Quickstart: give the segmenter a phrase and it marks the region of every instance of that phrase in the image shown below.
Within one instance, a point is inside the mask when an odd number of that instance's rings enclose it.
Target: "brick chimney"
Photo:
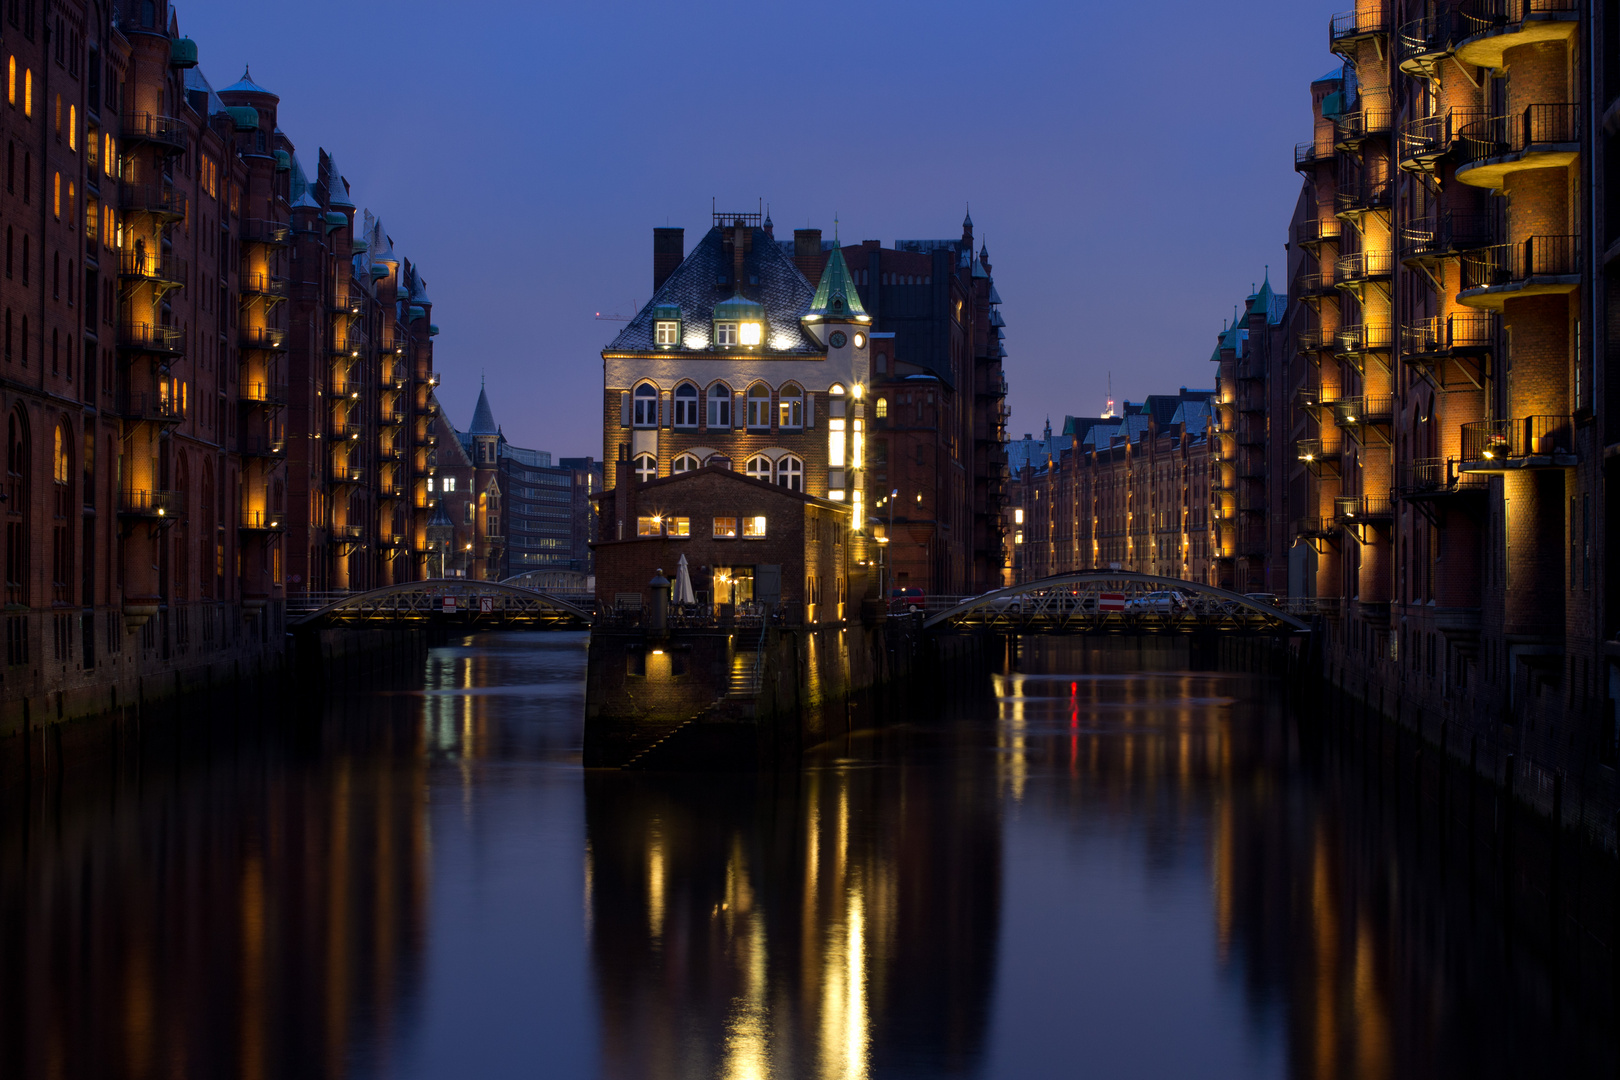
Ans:
[[[823,261],[821,247],[822,230],[818,229],[795,229],[794,234],[794,260],[798,270],[811,282],[815,284],[819,279]]]
[[[676,227],[654,228],[654,272],[653,289],[655,293],[663,284],[684,259],[684,229]]]

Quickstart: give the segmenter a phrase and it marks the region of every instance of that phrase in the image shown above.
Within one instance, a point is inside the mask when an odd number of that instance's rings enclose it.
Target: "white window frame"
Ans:
[[[633,427],[640,429],[657,428],[659,397],[657,387],[650,383],[642,383],[635,387],[632,396],[633,407],[632,420]]]
[[[672,463],[672,475],[677,475],[696,470],[702,467],[698,458],[691,454],[684,453],[677,456]]]
[[[726,383],[716,383],[707,389],[707,425],[710,430],[730,429],[732,425],[732,389]]]
[[[746,400],[747,414],[747,429],[753,431],[769,431],[771,426],[772,395],[769,387],[762,383],[756,383],[748,389]],[[755,390],[764,389],[764,396],[756,396]]]
[[[657,478],[657,462],[655,456],[648,454],[636,455],[632,462],[633,472],[638,483],[644,483]]]
[[[742,538],[754,540],[767,538],[767,518],[763,515],[747,515],[742,518]]]
[[[747,461],[745,467],[745,473],[748,477],[769,483],[773,481],[774,471],[770,458],[764,455],[753,455]]]
[[[714,328],[715,345],[724,347],[734,347],[738,345],[738,322],[729,320],[715,321]]]
[[[776,483],[790,490],[803,493],[804,489],[804,468],[802,460],[797,455],[787,454],[778,459],[776,463]]]
[[[804,403],[805,397],[803,389],[796,384],[791,383],[785,385],[778,393],[778,428],[784,430],[802,430],[804,426]]]
[[[696,429],[699,425],[699,391],[695,384],[688,382],[683,382],[674,390],[673,407],[674,416],[673,427],[683,429]]]
[[[673,346],[679,344],[679,332],[680,324],[678,320],[655,320],[655,343],[660,346]]]

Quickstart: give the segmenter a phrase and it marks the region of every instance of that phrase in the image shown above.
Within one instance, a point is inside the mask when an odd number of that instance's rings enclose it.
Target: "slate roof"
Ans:
[[[219,93],[243,92],[263,94],[275,98],[279,101],[279,96],[266,88],[256,83],[251,79],[250,68],[245,67],[243,76],[235,83],[222,89]]]
[[[867,315],[859,295],[854,285],[839,245],[835,239],[831,255],[824,269],[814,294],[808,314],[837,318],[861,318]]]
[[[494,419],[485,388],[481,385],[479,398],[470,424],[467,433],[474,435],[487,435],[498,434],[499,429]]]
[[[823,352],[804,331],[799,319],[809,311],[816,290],[793,263],[790,255],[760,229],[754,229],[751,247],[744,259],[744,282],[732,284],[732,256],[724,242],[726,230],[715,226],[702,238],[658,291],[606,348],[609,352],[654,350],[654,308],[673,304],[682,312],[682,331],[687,344],[675,352],[708,351],[714,306],[739,293],[764,305],[769,331],[761,351],[765,353],[793,353],[816,354]]]
[[[1074,441],[1068,436],[1047,434],[1040,438],[1028,436],[1021,440],[1011,441],[1007,444],[1008,467],[1013,472],[1019,472],[1027,465],[1039,470],[1045,468],[1048,460],[1059,460],[1062,452],[1072,447]]]
[[[184,70],[185,87],[188,92],[201,92],[206,94],[207,102],[207,115],[211,116],[224,112],[226,107],[199,68],[192,67]]]

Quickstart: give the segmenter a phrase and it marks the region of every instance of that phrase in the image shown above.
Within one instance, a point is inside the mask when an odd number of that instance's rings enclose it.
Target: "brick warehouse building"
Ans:
[[[7,416],[5,531],[7,661],[0,682],[7,730],[34,716],[91,712],[180,685],[169,673],[246,670],[279,656],[285,585],[319,587],[419,573],[417,557],[393,558],[426,523],[427,436],[406,457],[403,418],[424,413],[431,367],[429,308],[414,270],[387,257],[355,261],[353,203],[327,154],[311,182],[276,120],[277,99],[247,77],[216,93],[197,67],[197,45],[181,36],[165,4],[130,2],[108,11],[84,4],[17,4],[5,9],[7,185],[0,195],[10,257],[0,288],[7,336],[0,387]],[[353,381],[332,369],[340,354],[358,363]],[[337,349],[339,325],[365,330],[349,337]],[[321,448],[348,442],[342,456]]]

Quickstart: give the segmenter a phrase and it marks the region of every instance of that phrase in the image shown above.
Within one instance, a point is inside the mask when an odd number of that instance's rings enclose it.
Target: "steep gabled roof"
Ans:
[[[733,261],[725,239],[727,231],[715,226],[704,236],[648,302],[606,348],[610,352],[654,350],[655,307],[677,308],[681,314],[685,342],[681,351],[708,351],[714,307],[738,294],[763,305],[769,330],[761,351],[768,353],[794,352],[810,354],[823,352],[801,327],[800,318],[809,311],[815,291],[786,252],[760,229],[753,230],[753,241],[744,258],[744,281],[732,283]]]

